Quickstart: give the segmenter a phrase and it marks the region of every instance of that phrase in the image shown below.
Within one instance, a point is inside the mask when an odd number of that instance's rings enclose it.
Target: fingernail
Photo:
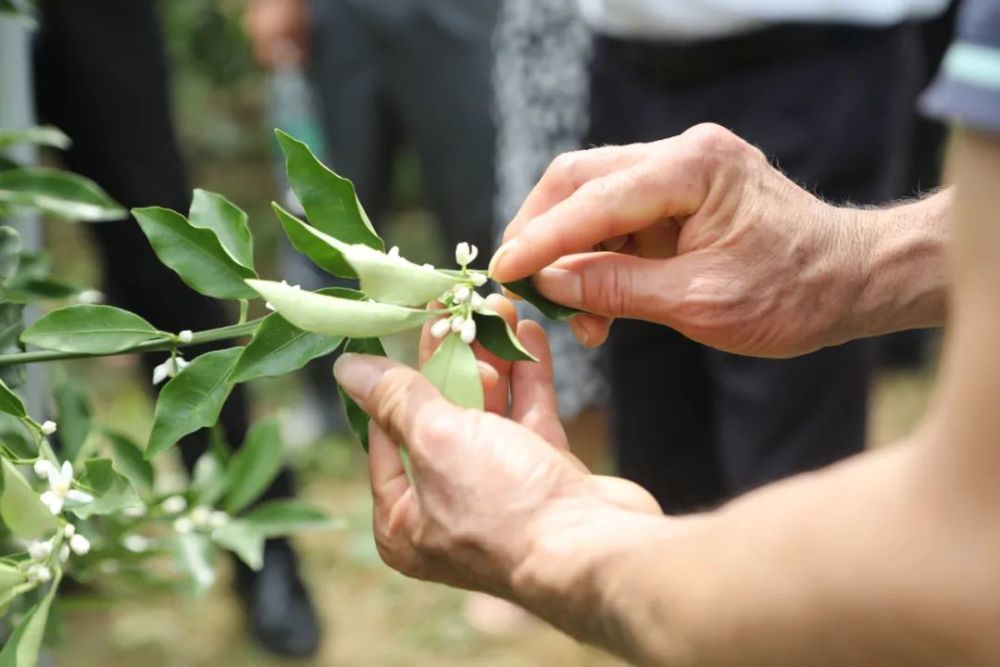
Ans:
[[[534,277],[534,283],[537,289],[546,297],[558,303],[573,307],[579,307],[583,300],[581,277],[578,273],[564,269],[550,267],[542,270]]]
[[[511,249],[516,243],[516,238],[503,244],[494,254],[489,265],[488,272],[492,278],[500,268],[501,263],[501,259],[504,255],[508,254]]]
[[[358,355],[350,353],[344,353],[336,361],[333,368],[334,376],[341,387],[353,397],[362,400],[366,399],[383,374],[385,370],[370,360]]]

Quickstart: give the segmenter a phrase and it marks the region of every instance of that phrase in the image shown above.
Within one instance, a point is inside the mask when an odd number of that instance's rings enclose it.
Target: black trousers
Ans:
[[[153,0],[89,0],[85,2],[47,0],[40,3],[41,27],[35,47],[35,82],[39,119],[60,127],[74,142],[65,157],[67,167],[96,181],[124,207],[158,205],[186,212],[190,202],[190,185],[171,121],[168,73],[156,4]],[[107,291],[112,302],[141,315],[160,329],[171,331],[207,329],[228,324],[221,303],[195,293],[158,260],[137,223],[131,218],[120,221],[94,224],[89,227],[99,253]],[[236,385],[219,418],[229,441],[238,446],[244,439],[248,424],[247,393]],[[189,469],[207,446],[208,430],[202,430],[182,439],[181,453]],[[270,498],[292,494],[291,474],[284,470],[267,493]],[[166,353],[149,353],[142,358],[147,372],[166,358]],[[188,359],[214,348],[205,346],[187,351]]]
[[[619,144],[661,139],[704,121],[720,123],[761,148],[791,178],[824,197],[837,202],[882,202],[900,195],[905,184],[906,146],[915,82],[909,52],[911,44],[907,29],[875,31],[783,27],[770,36],[751,37],[742,55],[740,42],[677,48],[598,38],[592,60],[591,144]],[[869,374],[871,367],[870,343],[862,340],[790,360],[755,359],[711,350],[661,326],[632,321],[616,321],[606,348],[611,390],[613,439],[620,473],[650,489],[667,512],[678,513],[707,508],[760,484],[831,463],[861,450],[865,442]],[[790,46],[787,53],[774,52],[785,38]]]

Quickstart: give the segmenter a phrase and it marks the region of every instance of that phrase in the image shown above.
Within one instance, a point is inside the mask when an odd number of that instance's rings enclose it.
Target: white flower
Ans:
[[[457,245],[455,251],[455,258],[457,263],[464,268],[473,261],[475,260],[478,255],[478,249],[475,245],[471,245],[466,242],[462,242]]]
[[[460,315],[456,315],[450,319],[450,328],[452,332],[459,332],[462,328],[465,321],[465,318]]]
[[[434,323],[431,327],[430,332],[433,337],[439,339],[447,335],[451,329],[451,324],[449,318],[441,318]]]
[[[76,533],[76,529],[75,525],[71,524],[66,524],[63,530],[64,536],[68,538],[73,537]]]
[[[460,337],[463,342],[470,345],[475,339],[476,335],[476,322],[470,318],[465,320],[461,328]]]
[[[52,575],[51,571],[47,566],[40,564],[33,564],[28,569],[26,574],[29,581],[33,583],[46,583],[52,579]]]
[[[41,502],[47,506],[52,513],[58,515],[62,510],[66,499],[79,503],[90,503],[94,497],[87,493],[72,488],[73,476],[72,464],[68,461],[62,464],[61,468],[57,469],[53,465],[47,473],[50,490],[43,493],[40,497]]]
[[[76,555],[85,555],[90,551],[91,547],[89,540],[80,534],[74,534],[68,543],[70,548]]]
[[[122,512],[126,517],[133,518],[139,518],[145,516],[147,512],[147,508],[143,503],[138,505],[134,505],[124,508]]]
[[[181,517],[174,520],[173,527],[176,532],[180,534],[186,534],[192,532],[194,526],[191,520],[187,517]]]
[[[473,273],[470,277],[472,282],[476,287],[480,287],[486,284],[487,280],[488,280],[486,275],[481,273]]]
[[[230,519],[229,515],[225,512],[221,511],[213,511],[209,519],[209,526],[214,529],[221,528],[229,523]]]
[[[41,424],[41,432],[46,436],[54,434],[57,430],[57,423],[51,420],[47,420]]]
[[[184,511],[187,507],[187,501],[183,496],[175,495],[164,500],[161,506],[164,512],[171,514],[177,514]]]
[[[105,300],[105,294],[99,290],[93,289],[87,289],[77,293],[76,300],[78,303],[91,305],[96,304],[102,304]]]
[[[479,311],[483,308],[485,304],[485,300],[482,296],[477,293],[473,292],[471,299],[471,306],[474,311]]]
[[[51,541],[34,541],[28,545],[27,551],[30,557],[34,560],[45,560],[51,555],[53,548]]]
[[[193,525],[198,528],[204,528],[208,526],[211,516],[212,508],[203,505],[193,508],[190,514],[190,519]]]
[[[70,555],[70,549],[69,545],[64,544],[60,550],[59,558],[61,563],[65,563],[69,559]]]
[[[178,338],[179,342],[184,343],[191,343],[193,339],[193,334],[192,330],[183,330],[178,333]]]
[[[398,246],[392,246],[386,254],[390,257],[400,257],[400,251]]]
[[[122,539],[122,543],[125,549],[134,553],[143,553],[150,547],[151,541],[147,538],[141,535],[132,534],[126,536]]]
[[[178,355],[166,359],[166,361],[154,367],[152,381],[154,385],[160,384],[169,377],[172,378],[182,371],[190,363]]]
[[[470,297],[472,293],[468,286],[462,285],[456,287],[454,291],[454,297],[456,302],[463,303],[467,301]]]

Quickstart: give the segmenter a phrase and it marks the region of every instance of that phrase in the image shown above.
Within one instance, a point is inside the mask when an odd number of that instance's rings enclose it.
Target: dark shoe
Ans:
[[[249,629],[256,641],[265,649],[280,656],[305,658],[315,654],[319,643],[320,629],[315,609],[299,576],[296,557],[289,543],[284,540],[269,540],[265,547],[263,567],[259,572],[253,572],[240,563],[238,567],[236,581],[239,592],[244,601]]]

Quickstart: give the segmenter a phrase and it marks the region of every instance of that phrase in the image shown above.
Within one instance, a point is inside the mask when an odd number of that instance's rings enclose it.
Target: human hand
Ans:
[[[285,65],[294,65],[301,66],[306,60],[308,44],[308,18],[304,0],[251,0],[244,18],[244,29],[250,40],[254,57],[257,62],[265,67],[274,68]]]
[[[623,516],[662,517],[655,500],[639,487],[623,480],[592,475],[565,450],[565,437],[556,415],[556,400],[551,381],[551,360],[542,328],[532,321],[517,324],[518,338],[540,362],[515,362],[497,373],[510,387],[509,417],[452,406],[418,372],[383,358],[344,354],[334,367],[338,382],[372,418],[370,429],[370,471],[374,502],[374,529],[380,554],[389,565],[408,575],[504,596],[544,616],[547,596],[537,595],[537,588],[518,582],[517,572],[542,545],[575,544],[565,552],[574,556],[559,573],[564,576],[588,560],[574,546],[591,545],[592,554],[621,542],[609,537],[624,530]],[[403,442],[409,454],[411,477],[407,475],[398,449]]]
[[[864,281],[867,227],[849,210],[828,205],[797,186],[768,164],[762,153],[722,127],[701,124],[678,136],[652,143],[600,148],[563,155],[554,161],[511,222],[491,266],[491,277],[503,283],[534,274],[537,288],[551,300],[588,312],[570,320],[574,332],[583,344],[593,346],[605,341],[612,318],[626,317],[662,323],[704,344],[733,352],[763,356],[794,356],[849,338],[851,307]]]

